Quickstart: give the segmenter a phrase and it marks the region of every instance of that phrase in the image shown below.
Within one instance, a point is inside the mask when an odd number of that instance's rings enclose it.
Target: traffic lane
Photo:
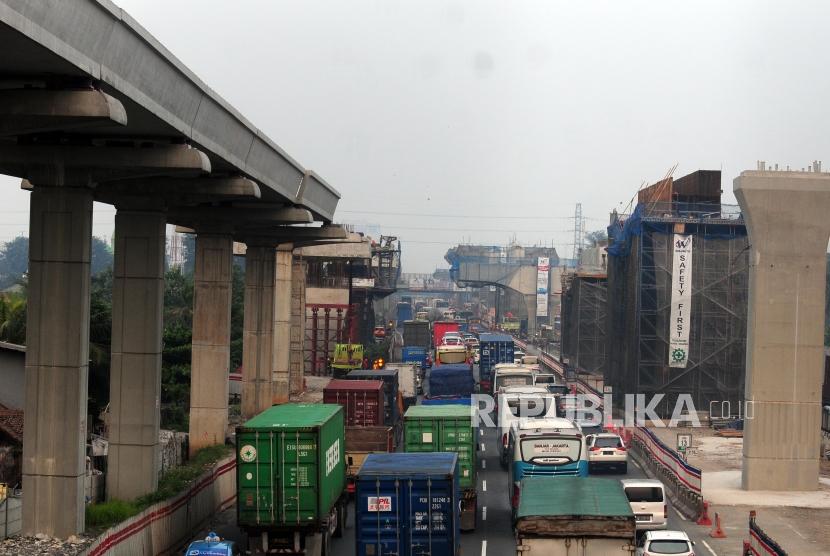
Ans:
[[[498,430],[491,427],[481,427],[479,431],[479,439],[478,513],[479,518],[475,532],[462,537],[463,554],[500,555],[515,553],[515,538],[512,526],[510,502],[510,492],[507,472],[501,468],[499,455]]]

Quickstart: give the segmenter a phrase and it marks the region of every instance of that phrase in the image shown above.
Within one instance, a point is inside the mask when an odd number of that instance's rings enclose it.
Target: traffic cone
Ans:
[[[712,538],[716,538],[721,539],[727,537],[721,526],[720,518],[718,513],[715,513],[715,526],[712,530],[709,535]]]
[[[703,526],[711,526],[712,522],[708,514],[709,503],[705,501],[703,503],[703,510],[701,514],[696,522],[696,524]]]

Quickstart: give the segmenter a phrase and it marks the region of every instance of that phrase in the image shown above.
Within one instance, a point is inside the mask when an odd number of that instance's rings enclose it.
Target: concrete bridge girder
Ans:
[[[523,297],[528,321],[528,334],[534,334],[536,327],[536,297],[537,293],[536,277],[537,271],[536,266],[461,262],[458,266],[458,270],[453,279],[459,284],[467,284],[494,285],[511,290]]]

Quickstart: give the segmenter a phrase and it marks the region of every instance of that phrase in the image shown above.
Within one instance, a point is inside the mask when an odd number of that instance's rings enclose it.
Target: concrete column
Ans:
[[[246,252],[245,290],[244,305],[242,385],[241,413],[244,419],[249,419],[271,406],[273,393],[272,376],[274,316],[275,250],[271,247],[248,245]]]
[[[274,315],[273,362],[274,395],[273,404],[280,404],[289,402],[290,387],[289,374],[290,363],[292,304],[292,274],[293,244],[281,244],[276,252],[275,308]]]
[[[304,350],[305,334],[306,300],[305,291],[307,263],[298,257],[292,260],[291,313],[290,362],[289,382],[291,395],[304,391]]]
[[[537,323],[536,311],[537,305],[537,297],[535,293],[533,294],[524,294],[523,297],[525,303],[527,316],[527,335],[531,337],[535,334]]]
[[[196,244],[191,379],[191,398],[189,436],[190,454],[204,447],[224,443],[228,421],[228,380],[230,356],[230,333],[232,274],[232,236],[228,234],[197,233]]]
[[[27,535],[42,533],[62,538],[85,531],[84,496],[89,334],[90,270],[92,195],[90,190],[81,188],[36,186],[31,196],[30,211],[29,273],[26,350],[25,423],[23,450],[23,532]]]
[[[115,218],[115,245],[113,277],[109,444],[107,479],[107,498],[128,500],[155,491],[158,481],[160,402],[165,240],[165,215],[161,212],[119,211]]]
[[[814,490],[818,488],[820,437],[820,405],[824,363],[824,319],[826,252],[830,230],[830,173],[747,171],[734,180],[734,190],[746,220],[751,248],[750,259],[747,358],[745,397],[747,403],[743,451],[743,488],[749,490]]]

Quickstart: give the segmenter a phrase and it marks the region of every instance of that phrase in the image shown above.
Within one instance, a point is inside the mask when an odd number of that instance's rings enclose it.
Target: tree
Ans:
[[[11,293],[7,294],[0,294],[0,341],[21,345],[25,345],[26,337],[26,297],[18,293]]]
[[[28,249],[29,241],[27,236],[19,236],[13,240],[5,243],[0,250],[0,290],[7,288],[13,285],[27,272],[28,266]]]
[[[109,394],[111,359],[113,274],[112,267],[109,266],[92,277],[90,291],[89,369],[89,413],[95,417],[106,407],[110,398]]]
[[[90,270],[92,277],[107,269],[112,267],[113,263],[113,254],[111,248],[104,240],[93,236],[92,238],[91,251],[91,261]]]

